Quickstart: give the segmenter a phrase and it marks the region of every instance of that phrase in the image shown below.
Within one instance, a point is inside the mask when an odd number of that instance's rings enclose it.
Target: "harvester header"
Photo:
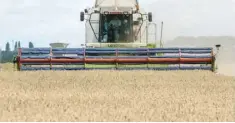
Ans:
[[[19,71],[32,70],[81,70],[104,69],[127,70],[190,70],[206,70],[215,71],[215,56],[213,48],[66,48],[32,48],[34,49],[26,48],[21,48],[18,55],[17,60],[17,67]]]

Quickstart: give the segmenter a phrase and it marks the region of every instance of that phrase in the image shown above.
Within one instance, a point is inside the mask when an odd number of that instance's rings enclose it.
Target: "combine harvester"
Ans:
[[[152,44],[150,45],[149,35],[157,30],[149,30],[150,26],[156,27],[156,24],[152,23],[152,12],[147,13],[139,8],[139,4],[137,0],[96,0],[94,7],[87,9],[80,13],[80,20],[85,21],[86,29],[86,39],[84,48],[24,48],[19,49],[17,58],[16,59],[18,71],[39,70],[79,70],[102,69],[131,70],[141,69],[142,70],[208,70],[215,71],[215,59],[216,55],[214,52],[213,47],[205,48],[157,48]],[[216,45],[217,49],[219,49],[220,45]]]

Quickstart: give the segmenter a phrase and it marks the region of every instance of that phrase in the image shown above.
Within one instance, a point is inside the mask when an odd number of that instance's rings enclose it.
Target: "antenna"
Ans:
[[[160,47],[163,48],[162,38],[163,32],[163,21],[161,24],[161,32],[160,43]]]

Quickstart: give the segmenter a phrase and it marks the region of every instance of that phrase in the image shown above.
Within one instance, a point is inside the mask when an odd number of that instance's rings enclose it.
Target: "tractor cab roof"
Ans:
[[[136,0],[96,0],[95,5],[95,7],[132,7],[132,8],[136,6],[137,4],[138,6],[138,1]]]

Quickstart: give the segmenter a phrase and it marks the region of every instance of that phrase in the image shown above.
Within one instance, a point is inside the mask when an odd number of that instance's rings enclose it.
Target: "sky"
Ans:
[[[79,47],[81,43],[84,43],[85,39],[85,23],[80,21],[80,11],[87,7],[93,7],[95,0],[0,0],[0,46],[5,47],[5,42],[21,41],[23,47],[27,47],[29,41],[33,41],[34,45],[38,47],[48,47],[50,43],[59,41],[69,43],[69,47]],[[164,34],[163,38],[165,41],[170,40],[178,36],[219,36],[224,35],[235,36],[235,0],[146,0],[139,0],[140,4],[140,7],[152,12],[154,21],[160,26],[160,22],[164,20]]]

